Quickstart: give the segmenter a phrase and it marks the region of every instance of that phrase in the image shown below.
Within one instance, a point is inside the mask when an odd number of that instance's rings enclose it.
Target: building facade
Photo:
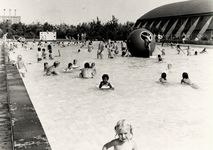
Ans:
[[[0,16],[0,22],[7,22],[11,24],[17,23],[21,22],[21,16],[16,16],[16,10],[14,10],[14,15],[11,15],[11,9],[9,9],[9,15],[5,15],[5,10],[6,12],[5,8],[3,11],[4,15],[2,16]]]
[[[154,28],[162,33],[164,38],[167,39],[181,39],[183,38],[191,40],[199,40],[205,37],[208,40],[213,40],[213,1],[211,0],[190,0],[192,1],[187,1],[175,3],[170,4],[161,6],[152,10],[145,14],[137,20],[134,26],[136,28],[145,28],[149,30]]]
[[[7,22],[11,24],[17,23],[21,22],[21,16],[0,16],[0,22]]]

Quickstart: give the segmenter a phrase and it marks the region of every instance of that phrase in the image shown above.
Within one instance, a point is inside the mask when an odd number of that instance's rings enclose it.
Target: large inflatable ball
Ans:
[[[127,40],[127,46],[132,56],[139,57],[148,57],[152,56],[152,54],[155,48],[156,44],[155,39],[152,33],[149,31],[145,29],[137,29],[133,31],[132,31],[129,36]]]

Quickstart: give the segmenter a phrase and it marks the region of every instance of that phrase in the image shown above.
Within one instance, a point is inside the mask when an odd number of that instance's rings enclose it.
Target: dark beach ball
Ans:
[[[145,29],[141,28],[142,29],[137,29],[131,32],[127,40],[127,46],[132,56],[139,57],[148,57],[152,56],[152,54],[155,48],[156,44],[156,42],[153,34],[149,31]]]

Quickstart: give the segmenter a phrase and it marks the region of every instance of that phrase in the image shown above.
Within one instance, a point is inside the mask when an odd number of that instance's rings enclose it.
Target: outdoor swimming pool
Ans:
[[[62,73],[58,76],[43,76],[43,63],[36,63],[36,55],[37,49],[27,50],[23,48],[19,48],[15,50],[15,55],[22,54],[23,58],[27,64],[28,72],[23,80],[46,134],[51,146],[53,150],[100,150],[105,143],[113,139],[115,134],[114,127],[117,121],[121,119],[127,119],[132,125],[134,134],[133,139],[138,144],[138,149],[155,150],[163,149],[164,150],[211,150],[213,145],[210,145],[213,134],[212,129],[213,123],[212,119],[213,97],[212,91],[213,87],[213,71],[211,67],[213,64],[213,53],[212,49],[207,49],[208,54],[198,54],[198,56],[186,56],[186,54],[177,55],[176,50],[169,47],[163,47],[166,51],[165,59],[165,63],[158,63],[156,58],[148,58],[120,57],[121,52],[116,59],[107,59],[107,51],[104,51],[104,59],[96,59],[97,43],[94,43],[94,50],[89,53],[86,48],[81,48],[81,53],[76,53],[80,46],[71,46],[63,48],[57,46],[53,47],[53,52],[54,60],[46,60],[51,66],[55,59],[61,62],[58,70]],[[79,71],[71,73],[63,73],[63,69],[66,68],[68,63],[73,61],[73,59],[77,59],[82,68],[85,61],[95,62],[96,66],[97,74],[93,79],[82,79],[78,77]],[[95,85],[101,82],[101,76],[105,73],[109,74],[109,82],[114,85],[115,90],[103,91],[96,88]],[[167,63],[172,63],[173,72],[167,75],[168,85],[166,86],[157,83],[162,73],[167,67]],[[197,90],[189,86],[181,85],[180,82],[184,71],[188,72],[191,81],[201,88]],[[202,48],[191,47],[199,52],[203,49]],[[160,51],[156,48],[154,55],[160,54]],[[61,52],[61,57],[57,57],[59,48]],[[162,48],[158,45],[157,47]]]

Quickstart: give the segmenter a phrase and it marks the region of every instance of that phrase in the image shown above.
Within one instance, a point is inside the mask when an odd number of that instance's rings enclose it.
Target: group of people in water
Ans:
[[[119,53],[118,46],[116,41],[110,41],[106,42],[103,38],[102,41],[100,41],[98,45],[97,56],[98,60],[99,58],[101,59],[103,58],[103,54],[102,53],[104,50],[106,48],[108,52],[108,58],[116,58],[117,54]],[[128,49],[126,47],[124,50],[124,45],[122,41],[121,45],[122,47],[122,53]]]
[[[79,77],[87,79],[92,78],[97,74],[94,62],[88,63],[90,62],[85,62],[84,66],[81,70],[79,67],[80,67],[77,62],[77,59],[74,59],[72,63],[68,63],[67,67],[62,70],[66,73],[73,72],[76,70],[80,71],[79,76]],[[108,53],[108,58],[116,58],[116,56],[119,52],[118,46],[116,41],[110,41],[106,42],[103,38],[103,40],[99,42],[97,52],[97,59],[102,59],[103,57],[102,51],[103,52],[106,48]],[[39,42],[38,45],[36,57],[37,58],[37,62],[41,62],[43,60],[48,59],[52,60],[54,59],[52,53],[52,45],[47,43],[42,44],[42,42]],[[54,61],[54,62],[50,67],[48,63],[49,62],[44,62],[44,69],[45,75],[49,76],[52,75],[58,75],[59,73],[56,68],[60,65],[60,61]],[[98,88],[103,89],[114,89],[114,87],[108,82],[109,78],[110,77],[106,74],[102,75],[102,80],[98,86]],[[25,77],[25,74],[27,70],[26,66],[23,60],[21,55],[18,55],[17,60],[17,66],[22,76]],[[125,41],[120,42],[121,48],[121,57],[125,56],[128,52],[127,46]],[[187,73],[185,71],[182,76],[183,78],[180,83],[186,83],[184,84],[192,85]],[[160,80],[159,78],[160,83],[166,84],[167,82],[167,72],[162,72]],[[88,46],[88,52],[91,52],[94,48],[92,44],[92,41],[89,41]],[[181,49],[179,44],[176,45],[176,46],[178,54],[181,52],[185,53],[183,48]],[[190,46],[187,46],[186,50],[187,52],[187,56],[190,56],[192,50]],[[164,58],[163,59],[159,53],[158,58],[158,62],[163,62]],[[163,49],[157,48],[161,51],[162,55],[166,55],[165,49]],[[200,54],[207,53],[206,48],[204,48],[200,53]],[[168,70],[170,70],[172,66],[171,64],[168,64]],[[59,55],[60,57],[60,50],[58,50]],[[195,55],[197,55],[196,52]]]
[[[112,147],[117,150],[122,149],[128,149],[137,150],[137,145],[133,139],[133,127],[127,120],[123,119],[118,121],[114,128],[115,134],[116,132],[116,138],[110,141],[103,145],[102,150],[106,150]],[[77,59],[74,59],[72,63],[71,62],[67,64],[67,67],[62,71],[65,73],[74,72],[72,71],[78,70],[80,71],[79,76],[79,77],[87,79],[92,78],[97,74],[94,62],[88,63],[90,62],[85,62],[84,64],[84,68],[80,69],[79,70],[80,65],[78,65],[78,63]],[[102,59],[103,57],[102,53],[106,47],[108,51],[108,58],[109,58],[113,57],[114,59],[119,52],[116,41],[112,42],[111,41],[107,47],[104,40],[99,43],[97,53],[97,59]],[[59,75],[59,72],[57,70],[58,66],[59,68],[60,62],[55,60],[51,66],[48,65],[48,62],[44,62],[44,69],[45,75],[49,76],[52,75]],[[107,74],[103,74],[102,77],[102,81],[96,86],[100,89],[114,89],[113,85],[109,82],[109,75]],[[25,73],[27,72],[27,69],[24,61],[23,60],[21,55],[18,55],[16,64],[19,71],[22,76],[25,77]],[[48,55],[45,48],[38,47],[36,56],[38,64],[40,61],[47,59]],[[167,84],[167,74],[171,72],[172,72],[172,65],[170,62],[167,67],[166,71],[162,72],[159,82],[163,84]],[[195,88],[199,88],[193,83],[192,83],[187,72],[183,72],[182,74],[182,78],[180,82],[182,84],[190,85],[191,86]],[[126,43],[122,41],[121,46],[121,50],[122,52],[121,56],[125,56],[125,55],[127,51]],[[54,59],[52,55],[52,49],[51,45],[46,47],[48,48],[49,53],[49,59],[52,60]],[[91,42],[89,42],[88,47],[88,52],[92,51],[93,47]],[[158,60],[159,62],[163,61],[163,59],[160,54],[159,56],[158,54]],[[184,53],[184,51],[180,50],[180,46],[177,46],[177,50],[179,55],[181,51]],[[206,48],[204,48],[200,53],[200,54],[205,53],[207,53]],[[189,52],[188,51],[192,47],[188,46],[187,49],[187,56],[189,56]],[[166,55],[164,48],[162,51],[161,49],[162,55]]]
[[[97,74],[96,71],[95,63],[94,62],[88,63],[90,62],[85,62],[83,68],[79,69],[80,65],[78,63],[77,59],[75,59],[74,58],[73,63],[68,63],[68,65],[64,70],[63,68],[64,73],[70,73],[76,71],[80,71],[79,76],[80,77],[86,79],[92,78]],[[58,70],[56,69],[59,67],[60,63],[59,61],[54,61],[54,62],[50,67],[48,63],[49,62],[44,62],[44,69],[45,75],[49,76],[52,75],[58,75],[60,74]],[[104,74],[102,77],[102,80],[98,86],[98,88],[103,89],[114,89],[114,87],[108,82],[109,78],[108,74]],[[38,47],[38,51],[36,55],[37,59],[37,62],[41,62],[43,60],[47,59],[47,52],[46,54],[45,48]],[[52,55],[52,49],[51,45],[48,45],[47,47],[49,51],[49,59],[53,60]],[[92,52],[90,51],[94,48],[93,47],[90,41],[88,45],[88,52]],[[106,47],[105,45],[101,45],[101,43],[100,42],[98,49],[99,50],[103,50],[105,49],[100,47],[102,46]],[[110,44],[111,48],[112,46],[116,48],[115,51],[118,50],[118,47],[114,46],[112,41]],[[102,54],[100,54],[100,58],[102,58]],[[41,51],[42,48],[42,53]]]
[[[196,84],[192,83],[190,79],[189,80],[189,76],[187,72],[183,72],[182,74],[182,78],[180,82],[180,83],[185,85],[189,85],[193,88],[195,89],[199,89],[199,88]],[[169,67],[165,70],[167,71],[163,71],[159,80],[159,83],[161,83],[165,85],[167,85],[168,81],[167,83],[167,78],[166,78],[168,73],[174,72],[172,70],[172,64],[169,63],[168,66]]]
[[[181,85],[182,84],[189,85],[194,88],[196,89],[200,89],[199,88],[196,84],[192,83],[187,72],[183,72],[182,75]],[[172,72],[172,64],[168,64],[168,68],[162,73],[160,78],[159,81],[159,82],[163,84],[167,84],[167,78],[166,80],[167,74],[168,72]],[[176,54],[180,54],[180,52],[184,53],[185,54],[184,50],[188,51],[187,52],[187,56],[192,56],[191,51],[193,51],[193,49],[191,49],[191,46],[187,46],[187,48],[185,49],[181,49],[180,45],[178,44],[177,43],[176,48],[178,53]],[[158,61],[158,62],[162,62],[164,61],[164,57],[163,59],[159,53],[157,57]],[[159,47],[158,49],[162,52],[162,55],[166,55],[165,50],[166,49],[162,49],[162,51]],[[202,54],[207,53],[206,48],[205,48],[199,53]],[[196,50],[194,55],[198,55],[198,53]]]

